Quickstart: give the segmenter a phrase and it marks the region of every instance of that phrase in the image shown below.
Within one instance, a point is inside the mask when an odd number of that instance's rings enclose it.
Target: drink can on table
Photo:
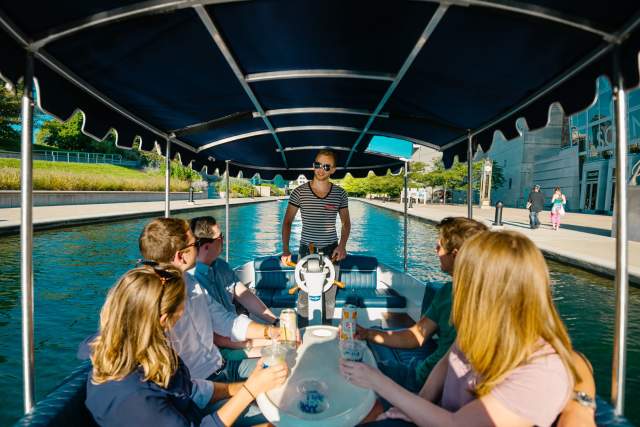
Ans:
[[[286,343],[291,343],[295,344],[297,340],[296,332],[297,330],[297,315],[294,309],[283,309],[280,315],[280,340]]]
[[[357,307],[351,304],[347,304],[343,307],[342,312],[341,329],[340,340],[353,340],[355,337],[357,321]]]

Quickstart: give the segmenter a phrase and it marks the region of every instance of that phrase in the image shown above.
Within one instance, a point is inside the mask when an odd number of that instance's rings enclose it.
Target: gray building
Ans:
[[[524,207],[532,186],[536,183],[540,185],[549,202],[555,186],[560,186],[567,199],[567,210],[611,214],[613,210],[615,178],[615,137],[613,123],[611,88],[606,79],[599,79],[597,83],[598,90],[595,101],[587,110],[565,119],[561,107],[553,105],[550,109],[548,127],[530,132],[520,121],[521,136],[509,141],[497,135],[487,156],[494,160],[502,167],[505,181],[502,187],[492,191],[492,205],[500,199],[506,206]],[[628,111],[629,169],[640,160],[640,91],[633,91],[628,94]]]
[[[491,150],[486,154],[502,168],[504,179],[503,185],[499,188],[493,190],[491,195],[492,205],[501,200],[506,206],[517,207],[524,207],[532,187],[536,184],[541,185],[541,191],[550,199],[555,187],[560,185],[567,198],[567,209],[577,210],[579,203],[579,175],[577,150],[573,149],[566,141],[568,137],[567,123],[560,107],[555,105],[550,108],[548,125],[544,128],[532,131],[528,130],[525,122],[521,120],[517,123],[521,136],[509,141],[500,136],[495,137]]]

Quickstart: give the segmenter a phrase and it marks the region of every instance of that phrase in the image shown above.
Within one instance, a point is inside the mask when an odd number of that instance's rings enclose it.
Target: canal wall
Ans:
[[[43,206],[33,208],[33,228],[37,231],[100,223],[111,222],[164,215],[164,202],[154,202],[120,203],[110,203],[83,205]],[[208,199],[198,200],[192,204],[185,200],[176,201],[172,199],[170,205],[171,214],[193,211],[206,211],[211,212],[213,208],[224,207],[225,201],[221,199]],[[0,235],[15,235],[20,233],[20,208],[6,208],[0,210]],[[230,199],[230,206],[279,201],[285,197],[276,197],[246,198]]]
[[[33,191],[33,206],[83,205],[88,204],[122,203],[163,201],[165,197],[165,192],[139,191],[39,191]],[[4,190],[0,192],[0,208],[11,208],[20,207],[21,191]],[[172,200],[188,200],[189,192],[172,192],[171,195]],[[194,192],[194,200],[207,199],[207,193],[203,192]]]

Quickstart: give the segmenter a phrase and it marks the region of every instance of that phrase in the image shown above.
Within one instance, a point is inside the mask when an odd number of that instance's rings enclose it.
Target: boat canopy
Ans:
[[[472,0],[425,1],[379,0],[276,1],[115,0],[50,2],[0,1],[0,75],[14,85],[24,73],[28,54],[32,53],[42,110],[64,120],[79,109],[85,113],[84,131],[99,139],[114,129],[119,147],[131,147],[137,137],[146,151],[158,144],[163,153],[171,140],[171,153],[179,153],[182,162],[197,168],[222,169],[229,159],[231,173],[270,178],[278,174],[289,180],[309,171],[315,150],[324,146],[338,153],[338,178],[348,171],[355,176],[399,170],[404,160],[365,151],[374,135],[401,139],[443,151],[445,164],[467,159],[467,141],[471,134],[473,150],[488,150],[497,130],[508,139],[518,136],[515,120],[524,116],[531,130],[547,124],[550,104],[558,101],[567,115],[585,109],[594,101],[596,78],[602,75],[612,80],[618,63],[627,89],[639,85],[640,3],[636,0],[608,2],[589,0],[550,1]]]

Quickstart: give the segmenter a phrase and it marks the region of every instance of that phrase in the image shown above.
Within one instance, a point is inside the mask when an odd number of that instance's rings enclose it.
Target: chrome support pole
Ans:
[[[30,412],[34,405],[34,331],[33,308],[33,264],[32,253],[33,249],[32,182],[32,169],[33,165],[32,152],[33,110],[34,105],[33,96],[34,56],[31,52],[27,54],[26,68],[24,78],[24,92],[22,98],[21,162],[21,226],[20,230],[21,244],[21,298],[22,320],[22,353],[24,413]]]
[[[471,219],[473,218],[473,203],[472,196],[473,198],[472,187],[472,160],[473,152],[472,141],[472,137],[470,131],[468,133],[467,162],[467,183],[468,181],[467,190],[467,204],[468,218]]]
[[[405,161],[404,166],[404,248],[404,262],[403,264],[405,273],[408,269],[408,196],[409,198],[408,189],[408,163],[409,162]]]
[[[624,414],[626,365],[626,354],[628,315],[628,295],[629,291],[628,272],[628,264],[627,219],[628,215],[627,192],[627,107],[622,75],[620,74],[618,50],[614,54],[616,75],[613,89],[616,124],[616,181],[615,185],[616,245],[616,275],[615,279],[616,297],[616,317],[612,369],[611,398],[615,414],[619,416]]]
[[[171,151],[171,140],[169,137],[166,142],[166,147],[165,170],[165,218],[170,218],[170,184],[171,166],[170,161],[171,163],[170,157]]]
[[[226,251],[225,259],[228,263],[229,257],[229,243],[230,239],[229,218],[229,207],[230,193],[230,189],[229,180],[230,182],[229,173],[230,173],[229,169],[229,165],[230,161],[226,159],[225,184],[225,229],[226,237],[225,235]]]

